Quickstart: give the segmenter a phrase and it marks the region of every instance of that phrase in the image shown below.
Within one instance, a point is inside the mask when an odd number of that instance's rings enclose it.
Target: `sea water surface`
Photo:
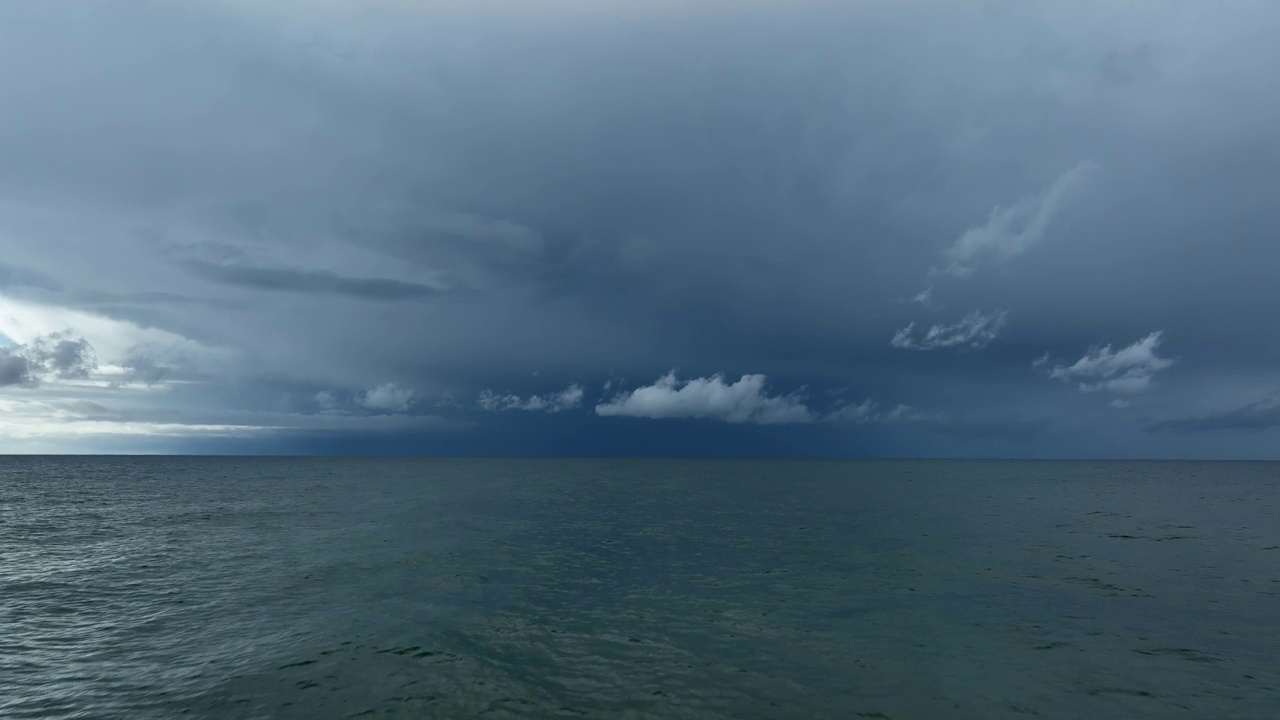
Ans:
[[[1280,718],[1280,464],[1220,463],[658,461],[654,460],[408,460],[149,458],[4,458],[0,460],[0,718],[963,718]]]

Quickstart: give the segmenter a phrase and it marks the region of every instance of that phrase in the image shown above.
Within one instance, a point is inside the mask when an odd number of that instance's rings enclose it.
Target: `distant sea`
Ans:
[[[1280,714],[1280,464],[1144,462],[856,462],[593,460],[431,460],[0,457],[0,718],[851,718],[930,719],[1123,718],[1275,720]]]

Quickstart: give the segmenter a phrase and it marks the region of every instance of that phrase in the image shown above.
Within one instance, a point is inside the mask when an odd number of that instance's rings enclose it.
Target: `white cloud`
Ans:
[[[91,345],[99,358],[109,362],[117,362],[131,356],[141,347],[166,349],[181,356],[187,365],[220,366],[231,358],[229,353],[206,346],[177,334],[154,328],[142,327],[135,324],[75,309],[24,301],[0,295],[0,332],[16,344],[32,345],[57,335],[81,339]]]
[[[1050,222],[1059,211],[1071,191],[1087,179],[1097,166],[1086,160],[1067,171],[1050,186],[1038,193],[1021,197],[1011,205],[994,208],[983,225],[973,227],[964,232],[944,253],[949,264],[940,272],[959,277],[968,276],[977,265],[985,261],[1004,262],[1022,253],[1041,240]]]
[[[522,399],[518,396],[514,395],[499,395],[488,389],[481,391],[478,401],[478,405],[483,409],[492,411],[499,410],[511,409],[518,406],[522,403]]]
[[[559,403],[565,407],[576,407],[580,405],[584,397],[584,392],[583,388],[575,384],[560,393],[557,399]]]
[[[89,436],[140,435],[247,435],[279,428],[217,422],[158,422],[124,417],[118,412],[91,401],[66,401],[50,399],[16,399],[0,398],[0,438],[8,442],[35,439],[71,438]]]
[[[930,350],[957,346],[984,347],[996,338],[1006,322],[1007,313],[1003,310],[986,314],[976,310],[966,315],[959,321],[951,325],[936,324],[930,327],[918,340],[915,336],[915,322],[895,332],[890,344],[897,348],[917,350]]]
[[[1050,361],[1050,356],[1048,352],[1045,353],[1032,362],[1032,367],[1038,367],[1042,366],[1046,364]]]
[[[1047,188],[1037,193],[1021,197],[1011,205],[994,208],[983,225],[969,228],[943,253],[948,263],[942,270],[931,269],[930,276],[968,277],[983,262],[1004,262],[1022,253],[1042,239],[1050,222],[1059,211],[1071,191],[1086,180],[1097,167],[1094,163],[1086,161],[1078,164],[1065,172]],[[891,339],[891,346],[902,349],[925,350],[959,346],[984,347],[996,337],[1005,324],[1007,314],[1002,310],[987,315],[975,310],[952,325],[933,324],[920,339],[915,336],[915,322],[898,330]],[[909,300],[915,304],[930,306],[934,287],[930,285]]]
[[[573,384],[556,394],[542,395],[531,395],[526,399],[513,394],[499,395],[488,389],[481,392],[478,403],[482,409],[491,411],[512,410],[558,412],[580,406],[585,394],[584,388],[577,384]]]
[[[326,410],[332,410],[338,406],[338,401],[334,394],[328,391],[321,391],[316,394],[314,399],[317,405]]]
[[[673,418],[711,418],[733,423],[784,424],[810,422],[815,418],[797,395],[769,396],[764,391],[766,376],[759,374],[743,375],[738,381],[727,385],[722,374],[679,381],[672,370],[652,384],[617,396],[609,402],[595,406],[599,416],[624,416],[656,419]]]
[[[1049,376],[1066,382],[1078,380],[1080,389],[1085,392],[1104,391],[1131,394],[1141,392],[1149,388],[1154,374],[1171,366],[1174,360],[1157,356],[1157,351],[1162,341],[1162,332],[1156,331],[1120,350],[1113,352],[1110,345],[1094,347],[1071,366],[1055,366]]]
[[[359,398],[359,404],[366,408],[374,410],[382,410],[394,412],[406,412],[414,401],[414,393],[411,389],[401,388],[392,383],[386,383],[370,390]]]

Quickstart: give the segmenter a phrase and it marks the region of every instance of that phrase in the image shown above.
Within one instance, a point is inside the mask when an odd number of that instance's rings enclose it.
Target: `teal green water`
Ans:
[[[967,718],[1274,718],[1280,705],[1280,464],[240,459],[187,458],[0,458],[0,718]]]

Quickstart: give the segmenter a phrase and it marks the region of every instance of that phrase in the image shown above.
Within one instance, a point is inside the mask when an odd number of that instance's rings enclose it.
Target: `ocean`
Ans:
[[[860,718],[919,719],[1068,718],[1253,719],[1280,718],[1280,463],[389,459],[0,457],[0,718]]]

